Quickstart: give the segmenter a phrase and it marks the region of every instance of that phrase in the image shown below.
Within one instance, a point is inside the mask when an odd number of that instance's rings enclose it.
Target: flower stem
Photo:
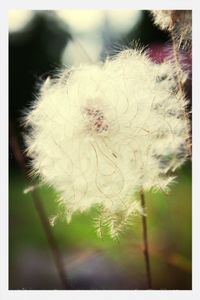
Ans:
[[[59,248],[56,240],[53,233],[52,229],[45,211],[45,209],[38,193],[34,189],[30,192],[32,197],[34,205],[39,217],[45,233],[52,253],[53,257],[62,285],[65,289],[71,289],[71,287],[68,281],[64,267],[63,259]],[[24,157],[22,152],[20,148],[18,140],[14,130],[13,124],[11,123],[9,127],[10,131],[10,146],[12,150],[14,156],[26,179],[28,183],[30,183],[30,179],[27,173],[25,157]]]
[[[149,256],[148,244],[147,227],[147,217],[145,213],[145,199],[143,190],[141,190],[140,193],[141,202],[142,210],[142,219],[143,237],[143,244],[144,242],[143,250],[145,262],[147,278],[147,285],[148,289],[152,289],[152,285],[151,272]]]
[[[179,91],[184,95],[185,94],[184,89],[184,85],[182,81],[183,73],[183,71],[181,65],[180,58],[179,47],[176,41],[175,36],[173,31],[171,32],[172,44],[174,60],[177,74],[177,83]]]
[[[179,46],[176,40],[174,31],[172,29],[171,34],[172,46],[173,52],[174,64],[176,69],[177,83],[178,90],[184,97],[185,95],[185,90],[183,81],[182,77],[183,79],[184,72],[182,68],[181,63],[180,51]],[[188,154],[191,159],[192,156],[192,148],[191,137],[190,137],[187,142]],[[189,118],[188,112],[185,109],[184,113],[184,117],[185,121],[187,124],[190,123]]]

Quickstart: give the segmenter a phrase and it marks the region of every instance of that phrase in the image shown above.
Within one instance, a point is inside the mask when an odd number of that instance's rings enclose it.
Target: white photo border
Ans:
[[[84,0],[63,1],[59,0],[40,1],[28,0],[17,1],[6,0],[5,2],[1,1],[0,8],[0,230],[1,228],[0,237],[0,298],[4,300],[17,299],[15,300],[32,299],[57,299],[93,299],[97,300],[106,297],[116,299],[132,299],[141,300],[146,299],[151,300],[179,300],[200,299],[200,215],[200,160],[199,156],[200,150],[200,56],[200,1],[187,0],[150,0],[112,1],[104,0],[100,1]],[[193,180],[192,225],[193,229],[192,238],[192,254],[193,260],[192,267],[192,290],[188,291],[171,290],[134,291],[136,290],[122,291],[59,291],[55,290],[49,291],[29,291],[25,290],[15,291],[8,290],[8,206],[8,108],[8,11],[12,9],[48,10],[61,9],[65,8],[78,9],[168,9],[192,9],[193,13],[193,85],[192,89],[193,95],[193,119],[192,123],[193,127],[193,163],[192,174]]]

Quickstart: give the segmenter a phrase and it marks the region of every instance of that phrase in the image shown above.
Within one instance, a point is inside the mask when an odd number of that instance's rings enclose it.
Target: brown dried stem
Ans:
[[[68,281],[66,273],[64,267],[63,259],[59,248],[57,242],[55,238],[50,224],[43,205],[39,195],[36,190],[32,189],[30,193],[32,197],[34,205],[39,217],[45,233],[49,244],[58,273],[62,284],[65,289],[71,289],[71,287]],[[12,123],[11,122],[9,127],[10,137],[10,146],[12,150],[14,156],[20,168],[21,169],[28,184],[30,183],[30,179],[26,168],[26,161],[24,156],[20,148],[19,143],[17,137],[15,133],[14,127]]]
[[[143,238],[143,244],[144,242],[143,250],[145,262],[147,278],[147,285],[148,289],[152,289],[152,285],[151,272],[150,264],[148,244],[147,226],[147,218],[145,210],[146,210],[145,203],[145,199],[143,190],[141,190],[140,193],[141,202],[142,210],[142,220]]]
[[[183,80],[184,76],[184,72],[182,68],[180,57],[180,49],[178,43],[177,43],[175,34],[173,28],[171,32],[172,45],[174,61],[174,64],[176,69],[177,85],[179,93],[183,96],[185,96],[185,89]],[[191,159],[192,153],[192,146],[191,139],[189,138],[187,143],[188,149],[188,154]],[[190,122],[188,113],[185,109],[184,116],[185,121],[188,125]],[[172,27],[176,21],[175,20],[175,15],[174,18],[172,20]]]

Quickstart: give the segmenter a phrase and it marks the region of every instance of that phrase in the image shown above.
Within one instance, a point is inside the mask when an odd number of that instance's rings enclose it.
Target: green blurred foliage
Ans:
[[[191,166],[188,164],[177,173],[177,183],[174,184],[168,196],[162,193],[154,193],[150,192],[145,195],[146,199],[148,215],[148,226],[150,254],[153,278],[153,287],[156,289],[191,289],[191,198]],[[130,229],[125,232],[118,241],[113,241],[107,235],[101,239],[97,237],[93,223],[93,219],[96,213],[95,209],[87,213],[75,215],[70,224],[60,220],[52,228],[59,245],[62,249],[63,253],[77,249],[93,249],[103,251],[108,256],[117,264],[123,267],[130,278],[136,278],[139,282],[139,288],[145,286],[146,277],[142,249],[141,216],[136,216]],[[14,268],[16,256],[24,249],[42,249],[49,252],[47,241],[32,201],[31,194],[24,194],[23,190],[28,187],[20,172],[13,171],[10,175],[10,261],[11,269],[14,273]],[[60,210],[57,203],[58,195],[51,189],[46,186],[37,188],[49,218]]]

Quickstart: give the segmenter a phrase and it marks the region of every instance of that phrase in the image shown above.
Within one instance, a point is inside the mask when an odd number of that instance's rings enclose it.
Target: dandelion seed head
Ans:
[[[100,218],[97,223],[107,226],[112,237],[117,237],[135,213],[139,211],[139,205],[136,199],[135,193],[142,188],[146,190],[153,189],[167,190],[170,183],[174,180],[174,176],[169,176],[167,172],[176,170],[187,159],[187,150],[186,143],[188,136],[188,128],[183,116],[186,103],[184,97],[176,92],[175,85],[175,78],[170,64],[166,63],[159,65],[153,64],[144,52],[136,50],[125,50],[113,58],[109,58],[106,62],[93,65],[84,64],[66,71],[64,69],[56,79],[47,79],[25,119],[25,123],[29,130],[26,136],[27,152],[31,159],[34,172],[40,175],[42,181],[54,187],[60,194],[60,201],[64,206],[67,221],[70,222],[72,215],[76,212],[81,212],[89,209],[95,205],[101,207]],[[98,229],[99,236],[102,229]]]

